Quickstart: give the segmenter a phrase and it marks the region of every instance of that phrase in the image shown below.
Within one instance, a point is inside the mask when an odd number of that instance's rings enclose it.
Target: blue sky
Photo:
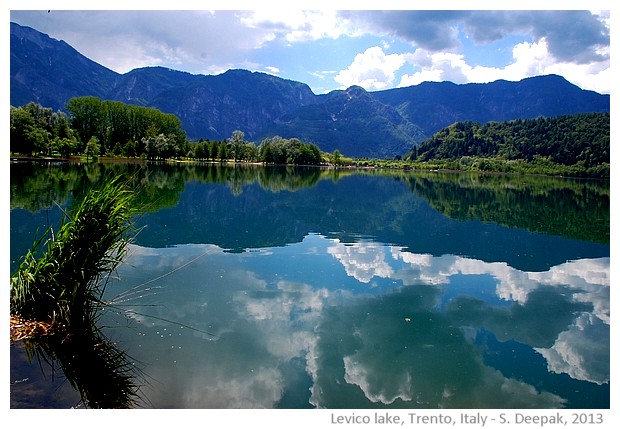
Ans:
[[[91,59],[121,74],[138,67],[162,66],[197,74],[219,74],[233,67],[269,73],[308,84],[316,94],[359,85],[371,91],[418,84],[424,81],[486,82],[502,79],[516,81],[530,76],[553,73],[561,75],[580,87],[608,94],[611,86],[609,10],[364,10],[312,8],[276,7],[244,9],[239,2],[228,3],[238,9],[192,10],[48,10],[54,2],[40,2],[46,10],[10,10],[10,20],[31,27],[69,44]],[[317,5],[351,6],[353,2],[313,2]],[[387,0],[386,5],[416,4]],[[124,4],[128,2],[107,1],[105,5]],[[19,9],[21,4],[16,2],[12,9]]]

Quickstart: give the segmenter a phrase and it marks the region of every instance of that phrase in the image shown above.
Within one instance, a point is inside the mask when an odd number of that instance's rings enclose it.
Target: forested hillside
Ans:
[[[528,162],[546,162],[566,166],[576,166],[584,170],[601,169],[608,169],[610,161],[610,113],[588,113],[575,115],[500,122],[491,122],[484,124],[468,121],[455,123],[436,133],[430,138],[420,144],[405,156],[405,160],[420,161],[440,160],[457,161],[464,165],[476,158],[510,161],[522,160]]]

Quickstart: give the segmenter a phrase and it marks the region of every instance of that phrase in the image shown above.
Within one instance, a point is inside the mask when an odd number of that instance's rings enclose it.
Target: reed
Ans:
[[[103,298],[107,281],[126,253],[131,218],[135,211],[133,204],[133,193],[118,176],[91,188],[71,206],[56,234],[51,231],[36,242],[24,258],[15,274],[11,278],[10,306],[11,318],[11,341],[23,340],[30,359],[36,358],[61,368],[66,378],[79,393],[85,405],[92,408],[126,408],[134,405],[139,389],[133,377],[137,369],[132,359],[104,335],[96,322],[106,305]]]
[[[130,219],[134,212],[132,203],[133,193],[120,178],[116,177],[87,191],[81,200],[75,202],[65,216],[56,234],[51,229],[47,240],[40,239],[24,257],[17,271],[11,278],[10,309],[11,315],[25,320],[49,323],[56,329],[75,331],[85,328],[90,329],[103,305],[102,298],[109,274],[115,270],[125,254],[128,241],[126,235],[131,225]]]

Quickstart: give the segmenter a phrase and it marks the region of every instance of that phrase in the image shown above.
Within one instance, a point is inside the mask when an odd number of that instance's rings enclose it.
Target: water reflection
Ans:
[[[138,403],[140,384],[144,381],[138,377],[140,372],[132,358],[119,348],[97,328],[77,332],[43,335],[36,338],[23,340],[23,344],[16,344],[15,349],[23,346],[23,350],[14,350],[17,355],[24,353],[29,362],[38,362],[43,372],[52,378],[59,377],[68,382],[79,395],[79,400],[69,393],[68,397],[73,399],[72,407],[83,406],[90,408],[131,408]],[[37,408],[40,404],[31,404],[32,398],[22,392],[19,400]],[[31,383],[29,376],[23,382]],[[22,365],[16,360],[15,364]]]
[[[75,193],[79,194],[87,185],[115,175],[123,175],[141,189],[138,200],[145,211],[151,212],[182,205],[183,192],[190,186],[195,202],[200,202],[210,192],[219,188],[194,186],[209,184],[222,185],[219,190],[225,190],[233,200],[248,191],[255,195],[256,188],[284,199],[272,198],[283,204],[271,206],[283,215],[291,215],[285,211],[290,199],[282,191],[295,192],[308,190],[313,204],[306,207],[310,220],[328,222],[320,217],[326,213],[312,213],[324,208],[326,193],[311,191],[318,185],[329,188],[324,182],[337,183],[344,180],[350,182],[339,189],[345,192],[330,193],[334,212],[341,206],[356,207],[360,201],[372,207],[372,211],[361,211],[362,219],[380,231],[386,223],[397,225],[402,215],[419,206],[419,201],[403,199],[402,188],[407,188],[435,210],[450,218],[458,220],[490,222],[505,226],[586,241],[609,244],[610,196],[609,181],[594,181],[547,177],[389,171],[324,170],[315,168],[287,167],[228,166],[219,164],[198,165],[144,164],[68,164],[55,165],[18,162],[11,164],[10,197],[12,209],[21,208],[36,211],[59,204],[64,205]],[[363,234],[361,223],[345,231],[355,234]],[[314,228],[314,231],[343,231],[336,229]],[[352,183],[364,184],[360,189],[351,189]],[[213,207],[217,213],[229,207]],[[346,219],[346,226],[352,226],[352,219]],[[178,242],[188,242],[186,238],[180,237]]]
[[[570,261],[541,272],[522,272],[503,263],[492,263],[451,255],[413,254],[400,247],[369,241],[347,245],[322,235],[310,234],[299,244],[231,254],[214,245],[184,245],[160,249],[132,246],[128,263],[120,270],[121,281],[111,286],[112,293],[120,294],[127,284],[140,284],[143,279],[160,279],[133,290],[134,296],[124,302],[134,314],[135,328],[125,340],[140,352],[137,358],[148,361],[149,372],[165,389],[147,389],[146,394],[156,407],[256,408],[287,407],[366,408],[370,407],[537,408],[582,406],[568,393],[580,380],[602,386],[589,397],[598,406],[608,406],[609,360],[609,257]],[[545,358],[521,374],[506,375],[505,368],[493,366],[493,356],[505,344],[517,344]],[[543,370],[549,378],[532,384],[527,374]],[[573,380],[559,389],[553,375],[566,374]],[[492,350],[483,337],[491,336],[498,346]],[[184,323],[186,327],[163,322],[171,319]]]
[[[140,184],[143,212],[135,220],[141,230],[115,280],[108,285],[106,298],[122,311],[123,323],[106,321],[119,345],[141,364],[150,381],[141,391],[146,408],[331,408],[414,407],[489,408],[530,407],[609,408],[609,333],[610,329],[609,184],[556,179],[389,172],[356,174],[315,169],[306,171],[215,166],[110,166],[98,165],[33,168],[11,165],[11,252],[12,268],[31,242],[36,230],[54,223],[62,213],[52,202],[65,205],[85,184],[101,180],[108,169],[124,170]]]

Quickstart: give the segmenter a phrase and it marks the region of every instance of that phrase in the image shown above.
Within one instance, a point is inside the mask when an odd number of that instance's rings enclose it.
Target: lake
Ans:
[[[11,162],[11,274],[29,247],[50,226],[57,228],[63,211],[88,185],[122,173],[137,185],[140,213],[134,218],[135,234],[124,262],[106,285],[108,306],[101,320],[103,332],[135,360],[143,408],[425,408],[610,408],[610,182],[560,178],[453,173],[173,164],[55,164]],[[29,362],[22,344],[11,345],[11,408],[51,408],[76,406],[80,397],[57,369]]]

